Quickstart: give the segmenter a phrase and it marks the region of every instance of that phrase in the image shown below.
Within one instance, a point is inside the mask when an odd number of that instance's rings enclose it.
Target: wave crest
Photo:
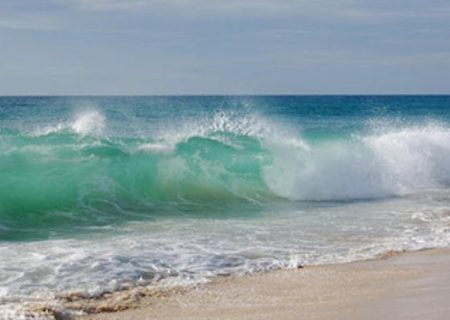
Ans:
[[[404,195],[430,189],[448,187],[450,183],[450,129],[440,126],[430,125],[421,127],[412,127],[400,129],[389,129],[385,132],[364,136],[356,136],[346,139],[323,141],[295,151],[280,147],[274,153],[274,165],[265,169],[267,185],[278,195],[295,200],[342,200],[365,199]]]

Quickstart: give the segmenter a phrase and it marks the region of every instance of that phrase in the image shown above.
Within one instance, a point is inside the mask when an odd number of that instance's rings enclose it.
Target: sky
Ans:
[[[34,95],[213,94],[379,94],[450,93],[450,0],[191,0],[0,0],[0,95]]]

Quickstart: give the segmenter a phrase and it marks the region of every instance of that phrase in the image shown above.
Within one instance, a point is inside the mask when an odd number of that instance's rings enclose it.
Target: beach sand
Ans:
[[[118,312],[102,313],[80,317],[84,320],[179,319],[356,319],[450,319],[450,249],[435,249],[397,254],[375,260],[357,262],[337,265],[313,266],[295,270],[283,270],[241,277],[222,277],[208,284],[201,285],[186,291],[177,291],[157,297],[145,297],[138,300],[137,308]]]

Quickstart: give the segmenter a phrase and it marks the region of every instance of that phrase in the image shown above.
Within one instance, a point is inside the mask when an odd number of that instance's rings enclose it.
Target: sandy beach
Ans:
[[[241,277],[224,277],[205,285],[201,285],[186,291],[177,291],[157,297],[145,297],[135,301],[134,308],[118,312],[107,312],[80,317],[80,320],[165,319],[381,319],[448,319],[450,312],[450,249],[434,249],[424,251],[396,254],[378,259],[338,265],[316,266],[305,267],[297,270],[283,270]]]

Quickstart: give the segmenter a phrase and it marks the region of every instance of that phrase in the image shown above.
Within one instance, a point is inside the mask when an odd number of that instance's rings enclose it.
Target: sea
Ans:
[[[242,275],[279,269],[371,259],[395,252],[450,246],[450,96],[325,95],[321,96],[110,96],[0,97],[0,319],[54,319],[54,313],[37,312],[36,305],[47,305],[63,314],[80,314],[83,310],[70,310],[58,299],[62,294],[74,292],[87,299],[133,287],[166,288],[204,283],[225,275]]]

